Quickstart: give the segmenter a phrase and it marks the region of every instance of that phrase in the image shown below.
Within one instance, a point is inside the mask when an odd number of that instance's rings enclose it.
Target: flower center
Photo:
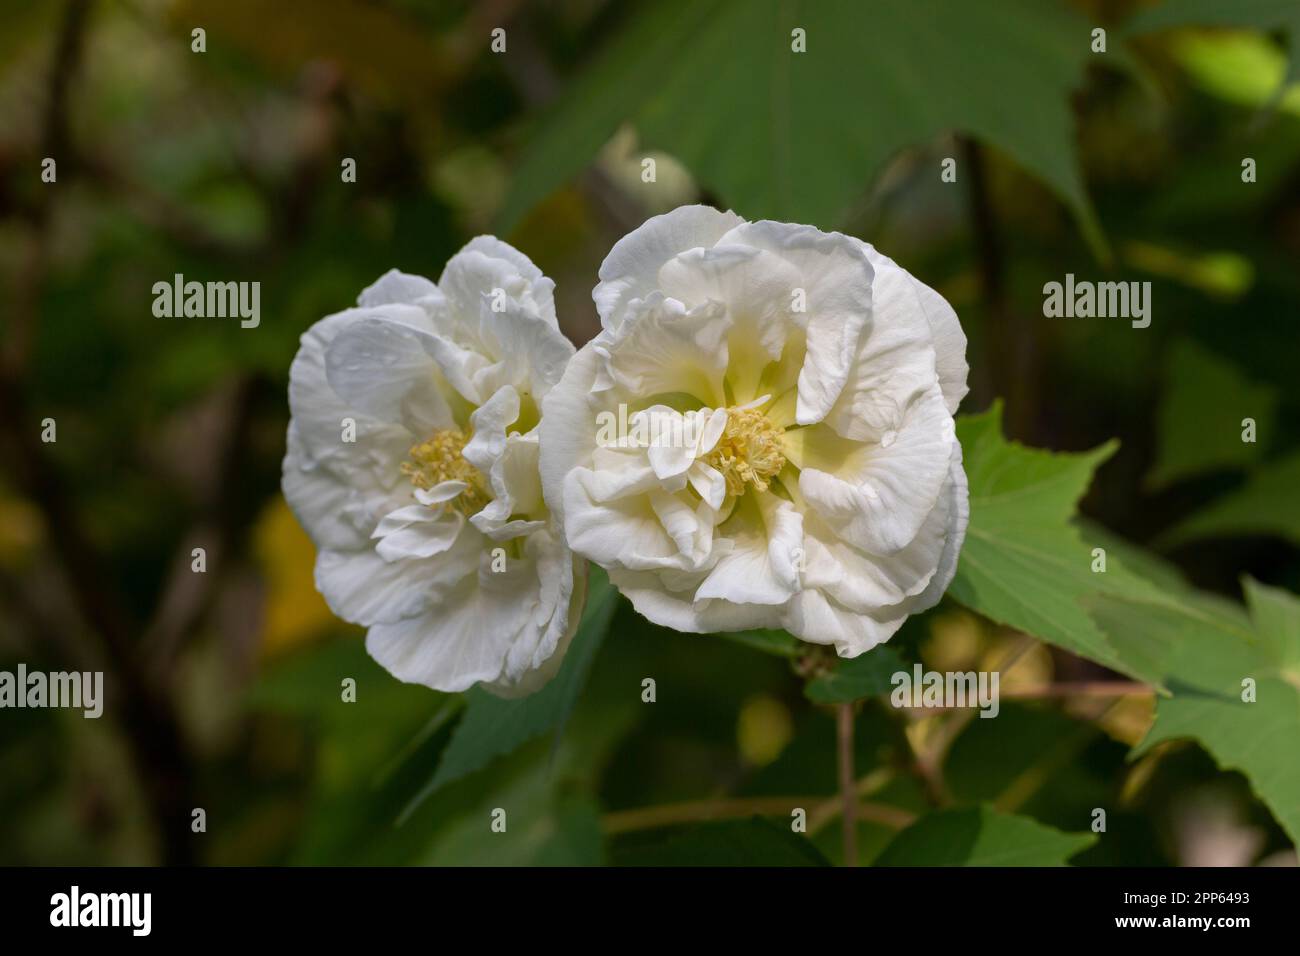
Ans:
[[[470,436],[457,427],[437,431],[428,439],[411,447],[409,460],[401,465],[401,473],[409,478],[415,488],[428,490],[445,481],[461,481],[469,487],[455,498],[445,503],[445,507],[452,507],[467,515],[477,513],[492,499],[480,472],[464,458],[462,452]]]
[[[726,482],[728,494],[735,496],[743,494],[747,483],[752,483],[757,490],[766,491],[770,482],[784,467],[786,460],[782,447],[782,430],[770,422],[762,412],[754,408],[732,407],[727,410],[727,424],[715,447],[703,460],[722,474]]]

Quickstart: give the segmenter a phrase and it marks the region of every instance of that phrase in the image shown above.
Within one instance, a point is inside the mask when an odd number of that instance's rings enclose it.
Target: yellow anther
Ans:
[[[784,467],[786,460],[782,447],[783,431],[771,423],[761,411],[753,408],[734,407],[727,409],[727,421],[724,431],[717,444],[704,460],[724,476],[728,494],[738,496],[744,492],[746,484],[752,484],[759,491],[766,491],[770,482]]]
[[[437,431],[427,440],[410,447],[410,461],[401,464],[401,473],[408,477],[414,487],[427,490],[445,481],[462,481],[469,487],[445,505],[468,515],[478,512],[492,499],[481,473],[463,457],[462,451],[471,437],[457,427]]]

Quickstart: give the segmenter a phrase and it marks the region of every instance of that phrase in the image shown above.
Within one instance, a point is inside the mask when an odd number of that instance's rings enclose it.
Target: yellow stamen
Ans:
[[[766,491],[771,481],[782,469],[786,461],[782,446],[783,431],[772,424],[762,412],[753,408],[727,408],[727,421],[724,431],[717,444],[704,460],[724,476],[728,494],[737,496],[743,493],[748,482],[760,491]]]
[[[428,440],[412,446],[409,453],[411,460],[401,465],[401,473],[408,477],[414,487],[427,490],[445,481],[462,481],[469,487],[445,505],[468,515],[478,512],[492,499],[481,473],[463,457],[462,451],[471,437],[457,427],[436,431]]]

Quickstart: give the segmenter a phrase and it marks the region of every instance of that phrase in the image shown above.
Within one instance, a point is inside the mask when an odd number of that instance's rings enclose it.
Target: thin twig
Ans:
[[[850,702],[838,704],[837,713],[838,772],[842,806],[842,827],[843,861],[845,866],[854,867],[857,862],[857,797],[854,770],[854,704]]]
[[[1007,699],[1096,698],[1132,696],[1149,696],[1155,693],[1153,688],[1140,682],[1115,680],[1117,681],[1088,681],[1058,682],[1036,687],[1021,688],[1002,692],[1000,696]]]
[[[607,813],[602,818],[602,829],[609,835],[655,829],[685,824],[761,816],[787,816],[797,809],[818,805],[825,797],[804,795],[787,797],[752,797],[686,801]],[[915,817],[907,811],[883,803],[855,802],[855,814],[862,819],[898,828],[909,825]],[[834,800],[839,813],[839,797]],[[814,832],[810,819],[809,832]]]
[[[886,805],[864,803],[862,799],[874,795],[897,777],[897,770],[889,766],[882,766],[874,769],[858,780],[855,786],[858,801],[859,817],[877,822],[889,822],[881,819],[881,812],[863,812],[863,807],[883,807],[892,813],[883,814],[888,817],[895,813],[906,815],[906,812]],[[809,815],[808,830],[810,835],[816,834],[840,816],[844,805],[842,798],[838,794],[834,797],[825,800]]]
[[[49,543],[63,570],[60,578],[82,620],[99,641],[116,700],[114,708],[158,831],[165,862],[175,864],[193,861],[191,775],[183,736],[169,699],[148,680],[136,653],[131,620],[109,585],[108,564],[82,525],[74,501],[37,440],[36,418],[30,413],[22,385],[34,335],[46,265],[53,189],[43,190],[32,217],[32,253],[22,279],[24,287],[15,298],[13,319],[0,373],[0,446],[17,485],[41,510]],[[78,71],[90,4],[85,0],[69,0],[54,52],[42,143],[67,171],[76,169],[75,151],[69,137],[67,114],[73,79]]]
[[[252,421],[252,411],[257,382],[255,376],[245,375],[224,391],[224,418],[219,427],[219,445],[204,471],[216,476],[210,487],[210,497],[200,505],[200,515],[193,528],[182,539],[170,573],[142,643],[152,659],[151,670],[160,680],[167,674],[184,639],[193,633],[211,602],[211,598],[222,578],[227,556],[233,552],[239,523],[236,507],[236,500],[246,459],[247,433]],[[207,573],[197,574],[192,571],[191,549],[197,544],[205,547]]]
[[[1155,692],[1153,688],[1140,682],[1116,680],[1112,681],[1076,681],[1056,682],[1038,686],[1000,690],[998,697],[1003,700],[1021,700],[1110,698],[1130,696],[1152,696]],[[902,705],[894,709],[919,714],[971,710],[971,706],[926,705],[922,706]]]
[[[89,5],[88,0],[70,0],[56,40],[48,76],[48,90],[43,113],[41,139],[42,158],[51,158],[61,165],[66,177],[76,163],[70,147],[68,112],[69,93],[81,63]],[[50,215],[54,190],[46,183],[36,194],[34,203],[27,212],[32,227],[25,260],[15,279],[11,323],[5,346],[4,359],[14,380],[20,379],[31,352],[40,285],[47,265]]]

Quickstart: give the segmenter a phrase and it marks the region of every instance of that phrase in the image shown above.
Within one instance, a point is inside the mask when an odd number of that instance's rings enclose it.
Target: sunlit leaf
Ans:
[[[1288,58],[1272,41],[1258,34],[1230,32],[1210,34],[1196,33],[1181,36],[1170,45],[1174,56],[1201,88],[1230,102],[1257,109],[1265,107],[1276,95],[1286,76]],[[1291,85],[1277,104],[1280,111],[1300,116],[1300,86]]]
[[[1094,469],[1114,452],[1114,442],[1085,453],[1056,453],[1024,447],[1002,436],[1000,406],[982,415],[961,417],[957,424],[970,486],[971,519],[956,576],[948,592],[954,599],[993,620],[1048,641],[1074,653],[1143,680],[1158,681],[1160,670],[1152,648],[1140,634],[1124,634],[1122,640],[1107,636],[1092,622],[1080,599],[1096,593],[1147,593],[1153,586],[1130,571],[1116,555],[1106,555],[1106,571],[1093,571],[1098,561],[1072,521],[1076,504],[1091,480]]]
[[[1293,840],[1300,838],[1300,762],[1295,759],[1300,733],[1300,674],[1294,665],[1300,654],[1300,601],[1290,594],[1248,582],[1247,590],[1252,610],[1252,623],[1234,626],[1222,616],[1202,615],[1194,604],[1181,608],[1109,596],[1096,600],[1092,611],[1101,625],[1111,631],[1138,628],[1157,637],[1170,649],[1166,659],[1171,697],[1158,699],[1154,726],[1134,754],[1144,753],[1163,741],[1186,738],[1198,739],[1223,767],[1241,771]],[[1253,700],[1248,700],[1247,681],[1253,684]]]
[[[1140,10],[1125,25],[1125,33],[1136,35],[1172,28],[1190,26],[1234,26],[1287,31],[1292,48],[1284,83],[1288,84],[1300,78],[1300,59],[1294,47],[1300,40],[1300,6],[1292,0],[1233,0],[1232,4],[1218,0],[1166,0],[1162,4]]]

